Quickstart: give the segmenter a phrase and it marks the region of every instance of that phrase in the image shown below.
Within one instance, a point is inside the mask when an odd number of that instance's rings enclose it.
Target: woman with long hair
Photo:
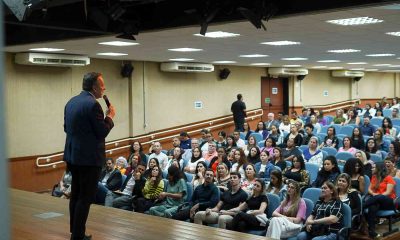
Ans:
[[[315,109],[314,112],[319,124],[323,126],[327,125],[331,124],[330,123],[329,124],[323,116],[323,112],[319,109]]]
[[[394,138],[396,138],[397,135],[396,130],[393,126],[391,119],[387,117],[384,117],[382,122],[382,126],[383,134],[386,136],[390,136]]]
[[[151,174],[152,173],[152,169],[154,166],[158,166],[162,173],[162,170],[159,164],[159,162],[157,158],[151,158],[148,162],[148,167],[144,173],[143,172],[143,177],[147,179]]]
[[[267,151],[269,152],[269,156],[272,157],[274,156],[274,148],[276,147],[276,143],[274,139],[271,137],[269,137],[265,139],[264,143],[264,147],[260,149],[261,153],[263,151]]]
[[[287,164],[282,155],[282,151],[281,148],[277,147],[275,147],[273,151],[273,164],[281,169],[281,171],[285,170],[287,166]]]
[[[365,190],[364,166],[363,162],[360,159],[356,158],[351,158],[346,161],[346,162],[343,169],[343,173],[349,174],[350,178],[350,187],[358,192],[363,195]]]
[[[279,207],[273,212],[266,235],[266,237],[275,239],[288,238],[295,236],[301,231],[302,224],[306,217],[306,205],[305,200],[301,198],[300,193],[300,185],[296,181],[290,180],[287,186],[287,194],[285,198],[281,203]]]
[[[266,192],[274,194],[280,197],[281,201],[286,197],[287,191],[286,185],[283,183],[283,179],[282,172],[278,170],[273,170],[270,175],[270,181],[266,189]]]
[[[236,149],[234,153],[234,160],[235,162],[232,166],[231,172],[239,172],[243,177],[245,174],[245,168],[248,162],[243,150],[241,149]]]
[[[128,159],[128,165],[131,165],[133,160],[133,157],[136,156],[137,156],[138,161],[136,165],[136,166],[140,163],[147,163],[147,158],[144,152],[143,153],[143,148],[140,142],[138,141],[134,141],[130,147],[130,155]]]
[[[248,144],[243,148],[245,149],[243,149],[246,156],[248,156],[250,152],[250,149],[253,147],[257,147],[258,149],[258,145],[256,140],[254,136],[250,136],[248,139]]]
[[[242,182],[241,187],[249,196],[252,194],[257,174],[255,169],[254,165],[250,163],[251,164],[247,164],[245,171],[245,173],[244,178]]]
[[[219,131],[218,134],[218,138],[216,142],[217,150],[220,147],[226,148],[227,144],[226,137],[227,135],[225,131]]]
[[[342,203],[349,205],[352,211],[352,216],[359,214],[361,211],[361,205],[357,190],[351,188],[351,180],[350,176],[346,173],[341,173],[338,177],[335,184],[338,190],[338,196]]]
[[[190,160],[188,162],[185,168],[184,169],[185,172],[194,174],[196,170],[197,163],[199,162],[203,162],[205,161],[203,157],[202,158],[202,153],[200,147],[194,147],[196,148],[192,149],[192,156]]]
[[[367,143],[366,145],[365,152],[371,154],[376,154],[382,158],[383,158],[383,156],[381,152],[378,147],[378,145],[375,138],[369,138],[366,143]]]
[[[323,163],[323,167],[321,169],[318,173],[316,180],[312,183],[312,187],[315,187],[320,188],[323,184],[324,182],[328,181],[333,183],[335,182],[337,177],[340,173],[340,170],[336,159],[335,156],[327,156]]]
[[[361,150],[365,149],[365,142],[360,129],[359,127],[355,127],[353,130],[351,138],[351,146],[359,150]]]
[[[261,226],[261,222],[259,220],[259,216],[264,216],[266,219],[266,214],[268,202],[267,196],[265,194],[265,185],[263,180],[256,179],[254,185],[253,192],[249,199],[241,204],[237,207],[229,211],[237,212],[232,221],[232,230],[240,231],[241,232],[245,232],[251,229],[255,229],[259,230],[261,229],[265,229],[265,226]]]
[[[232,151],[231,150],[236,148],[237,146],[237,145],[234,139],[233,135],[229,135],[230,136],[227,136],[226,140],[227,142],[226,151],[228,154]]]
[[[265,123],[263,121],[259,121],[255,130],[255,132],[259,133],[263,136],[263,140],[267,138],[269,134],[269,132],[266,127]]]
[[[219,189],[222,192],[227,191],[230,187],[230,176],[229,169],[225,163],[219,163],[217,167],[217,171],[215,180],[215,184]]]
[[[143,197],[137,199],[134,207],[134,211],[138,212],[143,213],[148,210],[155,204],[155,200],[157,199],[164,188],[164,182],[162,179],[162,173],[161,169],[157,166],[155,166],[151,168],[151,175],[146,181],[144,188],[142,189]]]
[[[338,193],[334,183],[326,181],[328,182],[323,183],[321,187],[321,194],[320,199],[315,204],[311,214],[307,219],[305,223],[305,230],[297,235],[298,240],[314,239],[316,236],[319,239],[336,239],[339,231],[343,226],[343,204],[338,197]]]
[[[250,163],[255,164],[259,162],[260,162],[260,149],[257,147],[251,147],[249,151],[248,158],[247,156],[247,161]]]
[[[383,128],[379,128],[377,129],[376,129],[373,136],[376,142],[376,144],[378,148],[378,150],[381,150],[387,152],[389,151],[389,144],[385,141],[384,141],[383,137],[384,133],[382,129]]]
[[[364,175],[367,175],[370,179],[372,176],[372,165],[375,163],[371,160],[368,160],[367,155],[364,151],[358,150],[355,155],[355,158],[357,158],[362,162],[364,171]]]
[[[217,172],[217,167],[220,163],[224,163],[228,166],[230,167],[231,165],[232,164],[228,161],[225,148],[223,147],[218,147],[217,150],[218,155],[212,159],[211,160],[209,165],[212,170],[213,170],[215,176]]]
[[[388,174],[384,164],[378,162],[373,168],[373,173],[368,191],[369,196],[366,199],[364,205],[364,209],[368,209],[368,211],[365,211],[365,216],[367,220],[368,224],[368,228],[369,236],[373,238],[377,237],[378,235],[375,231],[375,227],[376,215],[379,210],[390,210],[394,209],[394,200],[396,197],[396,195],[394,187],[396,183],[393,178],[393,177]]]
[[[323,143],[321,143],[320,148],[325,147],[333,147],[337,149],[338,149],[339,140],[338,139],[336,136],[336,131],[334,127],[329,127],[327,131],[327,135],[324,139]]]
[[[250,125],[246,122],[243,123],[243,129],[245,129],[241,132],[245,134],[245,139],[243,140],[248,140],[249,137],[251,133],[253,133],[253,131],[251,129]]]
[[[305,163],[303,158],[300,154],[300,156],[295,156],[292,161],[292,166],[286,169],[283,173],[284,177],[283,178],[284,183],[288,184],[288,180],[292,180],[297,181],[300,185],[301,188],[309,187],[310,183],[310,176],[308,172],[305,168]]]
[[[271,128],[270,133],[268,137],[273,139],[275,142],[277,144],[280,138],[281,134],[278,127],[275,125],[271,125]]]
[[[303,139],[302,135],[298,132],[298,127],[297,129],[296,125],[292,124],[290,129],[290,133],[285,137],[284,142],[285,147],[287,144],[288,139],[293,139],[294,143],[294,145],[298,147],[298,146],[302,145]]]
[[[393,140],[389,146],[389,151],[387,157],[394,159],[396,168],[400,169],[400,142],[397,140],[394,141]]]
[[[203,161],[197,163],[195,172],[194,176],[192,180],[193,189],[194,189],[198,186],[204,183],[205,171],[206,173],[207,166],[205,162]]]
[[[345,123],[346,119],[344,116],[344,111],[342,109],[338,109],[337,111],[336,109],[336,115],[333,120],[334,125],[335,124],[339,124],[343,125]]]
[[[358,115],[357,111],[353,109],[349,109],[351,110],[348,110],[347,115],[348,113],[348,118],[345,122],[344,125],[353,124],[359,125],[360,123],[360,117]]]

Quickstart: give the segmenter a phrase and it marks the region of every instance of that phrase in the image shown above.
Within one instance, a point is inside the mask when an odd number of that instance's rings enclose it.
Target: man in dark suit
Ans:
[[[233,102],[231,106],[231,112],[233,113],[233,117],[235,125],[235,130],[237,130],[241,132],[244,130],[243,127],[246,115],[246,106],[244,102],[243,103],[243,98],[241,94],[238,94],[237,97],[237,101]]]
[[[72,174],[72,188],[69,206],[70,216],[70,225],[71,239],[76,240],[87,239],[91,239],[91,236],[85,236],[85,227],[91,203],[94,201],[101,169],[105,161],[105,138],[114,126],[113,119],[115,115],[114,107],[110,104],[105,117],[102,108],[96,99],[101,98],[105,90],[105,85],[101,74],[92,72],[84,75],[82,87],[83,91],[78,95],[70,99],[65,107],[64,114],[64,131],[67,133],[64,154],[64,160]]]
[[[122,183],[123,185],[121,172],[116,168],[115,169],[114,163],[112,158],[108,158],[106,161],[106,165],[100,175],[100,179],[98,183],[98,186],[95,201],[96,204],[101,204],[103,205],[108,191],[115,191],[121,188]]]

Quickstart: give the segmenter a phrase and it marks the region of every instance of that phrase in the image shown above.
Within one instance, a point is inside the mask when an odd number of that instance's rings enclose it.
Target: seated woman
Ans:
[[[241,187],[250,197],[253,191],[254,185],[256,178],[256,172],[255,168],[253,164],[247,164],[244,178],[241,184]]]
[[[225,131],[221,131],[219,132],[218,133],[218,138],[216,142],[217,150],[220,147],[226,148],[227,145],[226,138],[227,135]]]
[[[248,164],[247,159],[245,155],[243,150],[241,149],[236,149],[234,153],[234,159],[235,163],[232,164],[232,167],[231,172],[239,172],[243,177],[245,174],[245,168],[247,164]]]
[[[321,188],[321,195],[320,199],[315,204],[311,214],[307,219],[305,225],[305,230],[297,235],[297,240],[318,239],[336,239],[338,231],[343,227],[343,209],[342,203],[338,198],[338,194],[337,190],[332,182],[325,182]]]
[[[286,132],[286,134],[290,133],[291,126],[289,117],[290,116],[287,115],[283,116],[282,121],[279,126],[278,128],[281,133],[281,134],[285,134]]]
[[[376,129],[373,136],[376,142],[378,149],[379,150],[387,152],[389,151],[389,143],[388,145],[386,141],[384,141],[383,136],[384,134],[382,128],[377,128],[379,129]]]
[[[371,160],[368,160],[366,153],[364,151],[358,150],[355,155],[355,157],[362,161],[364,171],[364,175],[368,176],[371,180],[372,174],[372,165],[375,163]]]
[[[268,193],[271,193],[279,196],[281,200],[281,201],[286,197],[287,191],[286,185],[283,183],[283,179],[282,172],[278,170],[273,170],[271,173],[270,181],[266,189],[267,194]]]
[[[320,148],[325,147],[332,147],[338,149],[339,140],[338,139],[336,136],[336,131],[334,127],[329,127],[327,131],[327,135],[324,139],[323,143],[321,143]]]
[[[300,185],[296,181],[290,180],[287,187],[287,194],[285,198],[281,203],[279,207],[273,212],[266,235],[267,238],[279,239],[284,238],[289,238],[297,235],[301,230],[304,221],[306,217],[306,204],[304,200],[300,196]]]
[[[338,195],[343,204],[346,204],[350,206],[352,212],[352,216],[354,216],[361,213],[361,204],[360,199],[356,190],[351,188],[350,176],[346,173],[343,173],[339,175],[335,184],[338,190]]]
[[[394,161],[395,160],[389,157],[384,160],[384,163],[386,168],[387,174],[393,177],[395,177],[399,178],[400,176],[400,170],[396,168]]]
[[[301,152],[294,144],[294,140],[292,139],[288,139],[286,148],[283,148],[282,151],[282,155],[285,161],[292,161],[292,160],[295,156],[299,156],[303,154]]]
[[[243,123],[243,128],[244,130],[242,132],[245,136],[244,140],[248,140],[249,137],[252,132],[253,134],[253,132],[250,127],[248,123],[246,122]]]
[[[280,137],[281,139],[281,134],[277,126],[273,125],[271,127],[270,133],[268,137],[273,139],[274,140],[276,144],[281,144],[281,142],[279,142]]]
[[[351,138],[349,137],[344,137],[343,140],[343,146],[339,148],[338,152],[348,152],[352,154],[354,156],[357,150],[356,148],[352,147]]]
[[[256,174],[258,174],[258,177],[263,179],[265,180],[269,180],[271,172],[275,169],[275,166],[270,162],[270,158],[268,154],[269,153],[264,151],[260,153],[261,162],[256,163],[255,166]]]
[[[288,139],[292,139],[294,141],[294,145],[297,146],[297,147],[302,145],[303,139],[302,135],[298,133],[298,128],[293,124],[290,129],[290,133],[285,137],[284,141],[284,145],[287,146],[287,143]]]
[[[353,124],[359,125],[360,123],[360,117],[358,116],[358,112],[356,110],[350,109],[349,111],[348,109],[347,115],[348,113],[348,118],[344,123],[344,125]]]
[[[202,161],[203,162],[198,162],[196,166],[196,170],[193,178],[191,184],[192,182],[193,190],[198,186],[204,183],[204,178],[207,167],[206,163]]]
[[[218,147],[217,150],[218,155],[212,159],[209,165],[210,167],[214,172],[215,175],[217,171],[217,166],[221,163],[225,163],[226,165],[230,167],[231,165],[232,164],[228,161],[225,148],[223,147]]]
[[[382,122],[382,126],[383,134],[386,136],[390,136],[394,138],[396,138],[397,134],[396,132],[396,128],[394,128],[392,122],[390,118],[386,117],[384,117]]]
[[[317,116],[318,123],[322,126],[328,125],[332,123],[326,121],[326,120],[323,116],[323,114],[321,110],[317,109],[314,110],[314,111],[316,118]]]
[[[158,199],[161,192],[163,191],[164,187],[164,182],[162,179],[162,173],[161,169],[157,166],[155,166],[151,168],[151,176],[146,180],[144,188],[142,189],[143,197],[137,198],[135,201],[134,207],[134,211],[138,212],[143,213],[148,210],[154,205],[156,200]]]
[[[343,115],[344,113],[342,109],[338,109],[336,112],[336,116],[333,119],[333,123],[335,124],[339,124],[343,125],[345,123],[346,119]]]
[[[368,232],[370,237],[374,238],[378,236],[375,230],[376,213],[380,210],[390,210],[394,209],[394,200],[396,197],[394,187],[396,183],[392,176],[388,175],[384,165],[385,164],[377,163],[373,169],[373,175],[371,179],[371,183],[368,190],[369,195],[366,199],[364,203],[364,209],[368,209],[368,211],[365,211],[365,217],[368,223]]]
[[[219,189],[222,192],[227,191],[230,187],[230,176],[229,169],[225,163],[219,163],[219,165],[217,167],[217,171],[215,180],[215,184]]]
[[[316,180],[312,183],[312,187],[320,188],[326,181],[334,183],[335,182],[337,177],[340,173],[340,169],[338,167],[337,161],[335,157],[333,156],[327,156],[323,163],[323,166],[318,173]]]
[[[177,211],[178,207],[184,202],[184,198],[187,193],[187,186],[185,180],[182,179],[180,169],[174,165],[168,168],[168,180],[169,180],[167,185],[166,192],[161,192],[158,199],[161,203],[154,206],[149,209],[149,213],[152,215],[171,218]]]
[[[389,146],[389,151],[387,157],[394,159],[396,167],[396,168],[400,169],[400,143],[397,139],[396,141],[392,141],[390,145]]]
[[[312,137],[311,137],[308,145],[309,147],[308,148],[304,150],[302,155],[305,161],[319,165],[317,166],[322,166],[323,159],[323,155],[322,151],[318,149],[318,138],[314,136]]]
[[[359,150],[361,150],[365,149],[365,142],[359,127],[355,127],[353,130],[351,138],[351,146]]]
[[[365,147],[365,152],[371,154],[376,154],[382,158],[383,158],[383,156],[381,152],[378,148],[378,146],[375,139],[374,138],[370,138],[367,140],[366,149]]]
[[[228,154],[232,151],[230,150],[237,148],[237,145],[234,139],[233,135],[229,135],[227,138],[227,142],[226,151]]]
[[[128,165],[132,165],[131,164],[133,160],[133,157],[136,156],[138,160],[137,165],[141,163],[147,163],[147,158],[143,150],[141,143],[138,141],[134,141],[131,146],[130,149],[130,155],[128,159]]]
[[[265,139],[264,143],[264,147],[260,149],[261,153],[263,151],[267,151],[269,152],[269,156],[272,157],[274,156],[274,148],[276,147],[276,143],[274,139],[271,137],[267,137],[269,138]]]
[[[71,172],[67,168],[64,173],[60,181],[57,185],[55,185],[52,192],[52,196],[69,199],[70,198],[71,190],[72,176]]]
[[[255,130],[255,132],[259,133],[263,136],[263,140],[267,138],[269,134],[269,133],[264,122],[263,121],[259,121]]]
[[[262,222],[258,219],[266,219],[266,214],[268,202],[267,196],[265,194],[265,185],[263,180],[257,179],[255,180],[253,192],[251,196],[247,201],[242,203],[237,207],[231,210],[237,212],[232,221],[232,230],[243,232],[254,229],[256,230],[265,229],[265,225],[261,227],[261,223],[265,223],[267,222]]]
[[[257,147],[251,147],[247,158],[247,161],[252,164],[256,164],[256,163],[260,162],[260,149]]]
[[[286,161],[283,159],[282,152],[281,148],[277,147],[275,147],[274,150],[273,160],[273,164],[281,169],[282,171],[286,169],[287,165]]]
[[[321,132],[321,128],[322,128],[320,123],[318,121],[317,117],[315,115],[311,115],[310,118],[310,125],[311,123],[314,129],[315,127],[317,134]]]
[[[125,175],[128,165],[126,158],[125,158],[121,156],[116,159],[115,168],[119,170],[121,174],[121,175]]]
[[[343,169],[343,173],[349,174],[350,178],[350,187],[355,190],[362,195],[364,194],[365,188],[364,168],[364,164],[363,163],[360,159],[356,158],[351,158],[346,161],[346,162]]]
[[[283,180],[285,184],[289,184],[288,183],[290,179],[298,182],[299,183],[301,188],[304,188],[309,187],[310,183],[310,176],[308,172],[305,168],[305,164],[304,160],[302,156],[297,156],[293,158],[292,162],[292,166],[287,168],[283,173]]]
[[[254,136],[250,136],[248,140],[248,144],[243,148],[245,149],[243,149],[246,156],[248,156],[250,152],[250,149],[253,147],[257,147],[258,149],[258,146],[256,140]]]
[[[187,164],[185,168],[184,169],[185,172],[194,174],[196,171],[196,167],[199,162],[205,162],[204,158],[202,157],[202,153],[200,147],[195,147],[192,151],[192,156],[190,160]]]

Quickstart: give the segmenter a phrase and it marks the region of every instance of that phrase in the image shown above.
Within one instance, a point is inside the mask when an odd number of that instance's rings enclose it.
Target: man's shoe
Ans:
[[[83,239],[84,240],[91,240],[92,239],[92,235],[85,235]]]

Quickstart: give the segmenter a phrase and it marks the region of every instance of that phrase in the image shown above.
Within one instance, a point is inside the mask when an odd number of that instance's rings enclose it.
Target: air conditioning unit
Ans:
[[[268,73],[273,76],[295,76],[304,75],[308,75],[308,69],[302,68],[268,68]]]
[[[365,73],[361,71],[342,70],[334,70],[336,71],[332,71],[332,76],[335,77],[345,77],[349,78],[362,77],[366,74]]]
[[[161,71],[170,72],[212,72],[214,71],[214,67],[212,64],[200,63],[180,62],[167,62],[165,63],[161,63],[160,67]]]
[[[90,58],[86,56],[73,55],[61,54],[36,53],[35,53],[17,53],[15,56],[15,63],[25,65],[36,65],[57,66],[64,67],[81,66],[85,66],[90,64]]]

